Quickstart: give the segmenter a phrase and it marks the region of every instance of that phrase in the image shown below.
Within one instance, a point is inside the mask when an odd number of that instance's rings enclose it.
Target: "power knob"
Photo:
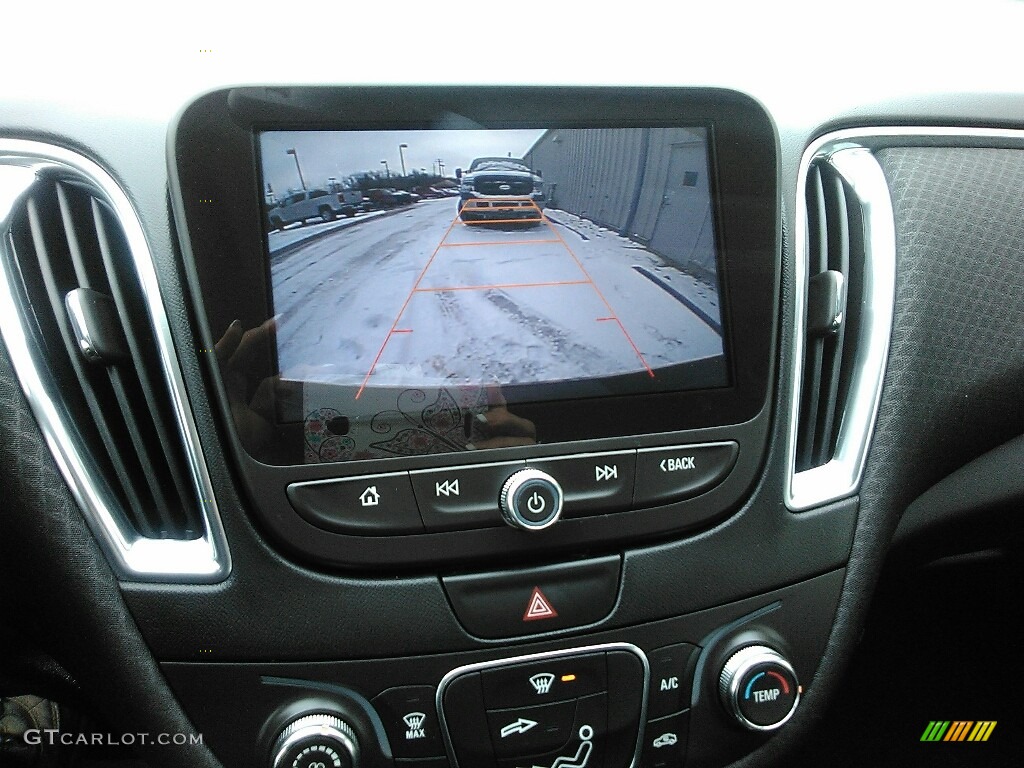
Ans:
[[[546,529],[555,523],[561,515],[563,500],[562,489],[556,480],[545,472],[531,468],[516,471],[505,481],[500,494],[499,505],[503,518],[509,525],[524,530],[534,531]]]
[[[351,727],[339,718],[329,714],[314,714],[298,718],[284,728],[274,744],[272,768],[358,768],[359,749],[357,737]]]
[[[795,672],[789,662],[774,649],[761,645],[753,645],[741,649],[730,656],[721,673],[719,683],[719,693],[724,706],[740,725],[752,731],[770,731],[779,728],[792,717],[800,698],[801,690]]]

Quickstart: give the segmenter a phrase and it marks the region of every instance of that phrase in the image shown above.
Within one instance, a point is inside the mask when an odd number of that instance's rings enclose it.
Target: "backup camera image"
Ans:
[[[265,217],[281,378],[344,386],[357,401],[375,387],[510,386],[599,379],[634,374],[649,380],[644,390],[659,389],[659,373],[690,364],[694,376],[667,376],[671,390],[726,385],[706,127],[608,129],[264,132],[260,135]]]

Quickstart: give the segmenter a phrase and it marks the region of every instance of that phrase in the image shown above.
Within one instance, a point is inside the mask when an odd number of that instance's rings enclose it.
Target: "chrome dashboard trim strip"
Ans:
[[[847,129],[823,135],[810,144],[801,158],[797,180],[794,235],[794,336],[784,500],[787,508],[796,513],[852,495],[859,490],[879,408],[886,369],[895,303],[896,243],[892,205],[888,185],[873,152],[888,147],[917,145],[987,147],[1024,145],[1024,131],[1005,129],[908,127]],[[819,159],[828,162],[854,190],[861,203],[864,221],[866,263],[863,272],[865,281],[861,338],[858,349],[858,362],[853,377],[833,459],[822,466],[799,472],[794,469],[804,360],[808,266],[807,216],[805,201],[807,177],[811,164]]]
[[[231,561],[218,507],[161,297],[152,254],[138,215],[124,191],[106,171],[90,160],[68,149],[35,141],[0,139],[0,333],[28,402],[57,465],[117,576],[126,581],[193,583],[215,583],[226,579],[231,570]],[[163,375],[184,449],[204,531],[200,538],[192,540],[151,539],[140,536],[126,518],[69,425],[55,385],[35,351],[31,333],[19,311],[10,269],[14,256],[10,225],[11,213],[42,175],[50,173],[83,181],[112,208],[123,229],[139,279]]]
[[[632,653],[638,657],[642,663],[644,676],[640,719],[635,750],[628,768],[637,768],[642,751],[646,723],[650,682],[650,664],[644,651],[634,644],[622,642],[613,642],[537,653],[470,664],[453,669],[444,676],[438,685],[435,701],[438,717],[448,756],[452,768],[460,768],[456,757],[443,706],[443,697],[448,684],[456,678],[467,674],[509,665],[578,655],[597,652],[624,651]]]

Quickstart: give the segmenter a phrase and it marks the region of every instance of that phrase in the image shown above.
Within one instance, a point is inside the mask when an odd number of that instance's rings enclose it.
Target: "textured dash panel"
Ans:
[[[866,510],[877,506],[896,515],[936,481],[982,453],[1024,431],[1024,151],[996,149],[899,148],[877,154],[890,185],[897,233],[897,289],[894,328],[885,387],[862,497]]]

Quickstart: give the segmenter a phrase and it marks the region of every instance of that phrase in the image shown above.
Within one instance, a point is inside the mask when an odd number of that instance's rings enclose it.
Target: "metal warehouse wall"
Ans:
[[[713,278],[716,274],[714,225],[711,208],[705,128],[629,128],[625,129],[553,129],[546,132],[525,156],[531,167],[542,174],[548,207],[568,211],[637,241],[675,265],[697,275]]]

